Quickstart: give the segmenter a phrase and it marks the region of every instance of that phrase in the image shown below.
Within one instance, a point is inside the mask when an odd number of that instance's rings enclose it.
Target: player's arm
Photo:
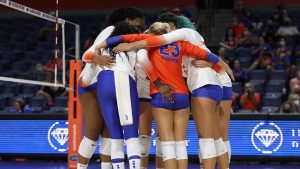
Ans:
[[[122,35],[108,38],[104,41],[96,46],[95,51],[104,48],[116,45],[117,44],[124,42],[133,42],[143,40],[148,38],[152,36],[149,34],[130,34],[128,35]]]
[[[172,43],[178,41],[187,41],[187,37],[189,34],[183,29],[179,29],[177,30],[176,30],[166,34],[158,36],[152,36],[144,40],[138,41],[133,43],[125,44],[121,44],[114,48],[113,50],[116,52],[120,52],[134,50],[138,50],[138,49],[154,47],[161,46]]]
[[[183,51],[185,52],[184,55],[200,58],[199,59],[205,60],[218,65],[225,70],[232,79],[233,81],[234,79],[233,73],[232,71],[228,65],[218,56],[212,53],[207,51],[207,50],[199,48],[198,46],[191,44],[187,42],[180,42],[183,43],[182,48]]]
[[[92,46],[86,51],[85,52],[82,57],[82,60],[87,63],[93,63],[92,56],[91,54],[93,54],[97,45],[98,44],[99,44],[107,39],[111,33],[114,28],[113,26],[110,26],[108,27],[102,31],[101,32],[97,37],[94,42]],[[94,54],[99,56],[97,57],[101,57],[100,51],[99,53],[96,53]]]
[[[159,79],[158,75],[157,75],[153,66],[148,57],[148,52],[144,49],[142,49],[137,52],[137,58],[138,56],[137,60],[138,64],[140,64],[147,75],[149,76],[150,80],[154,82],[155,80]]]
[[[223,70],[222,69],[218,64],[212,64],[209,62],[202,60],[193,60],[192,63],[192,65],[198,68],[203,68],[210,67],[216,71],[218,73],[219,73]]]
[[[188,42],[179,42],[180,44],[181,49],[183,53],[183,55],[197,58],[199,59],[208,61],[214,64],[219,62],[220,60],[219,56],[216,55],[210,52],[209,52],[205,49],[199,48],[199,47]]]

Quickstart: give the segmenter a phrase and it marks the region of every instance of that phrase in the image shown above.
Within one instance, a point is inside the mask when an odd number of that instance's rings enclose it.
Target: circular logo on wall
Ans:
[[[264,154],[271,154],[277,151],[281,147],[283,140],[283,135],[281,130],[275,123],[271,122],[270,123],[260,122],[260,123],[256,125],[252,131],[251,137],[251,141],[255,149],[260,152]]]
[[[51,147],[55,150],[61,152],[66,152],[68,149],[68,143],[67,145],[68,137],[68,122],[56,122],[49,128],[48,133],[48,141]]]

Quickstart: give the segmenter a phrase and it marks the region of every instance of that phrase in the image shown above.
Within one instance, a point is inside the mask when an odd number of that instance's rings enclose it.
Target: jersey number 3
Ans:
[[[160,55],[163,57],[169,57],[171,56],[175,58],[179,57],[179,55],[180,53],[178,44],[174,43],[172,44],[171,44],[163,46],[160,47]]]

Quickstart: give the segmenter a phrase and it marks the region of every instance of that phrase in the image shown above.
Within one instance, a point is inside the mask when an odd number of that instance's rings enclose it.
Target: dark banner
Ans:
[[[62,10],[72,10],[93,9],[118,8],[119,7],[128,7],[149,8],[156,7],[160,8],[167,7],[176,7],[182,5],[188,6],[192,6],[196,4],[196,0],[155,0],[148,1],[136,0],[125,1],[127,0],[59,0],[59,9]],[[15,0],[13,1],[24,5],[29,6],[29,7],[41,10],[55,10],[56,5],[54,0],[33,1]]]

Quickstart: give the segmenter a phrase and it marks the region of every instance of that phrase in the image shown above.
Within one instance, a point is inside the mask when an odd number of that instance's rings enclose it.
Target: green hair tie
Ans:
[[[177,27],[178,29],[183,28],[188,28],[193,30],[197,30],[196,29],[194,25],[187,17],[183,16],[176,16]]]

